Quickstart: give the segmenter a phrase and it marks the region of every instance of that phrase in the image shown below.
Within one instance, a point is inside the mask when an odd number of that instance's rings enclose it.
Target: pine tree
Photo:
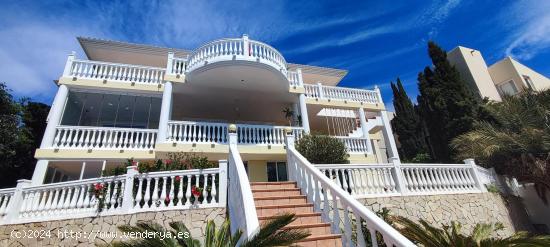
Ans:
[[[401,145],[399,151],[402,158],[407,160],[411,160],[418,154],[427,152],[427,148],[422,131],[421,121],[418,113],[403,87],[401,80],[398,77],[395,85],[392,81],[391,86],[393,94],[393,103],[395,111],[395,116],[391,123],[394,130],[398,136],[398,139]]]
[[[455,137],[472,129],[474,119],[477,119],[480,108],[480,103],[460,77],[459,72],[448,62],[446,52],[431,40],[428,44],[428,52],[433,64],[433,68],[427,67],[418,75],[420,96],[418,98],[419,110],[423,123],[427,130],[431,156],[432,158],[441,162],[448,162],[452,161],[452,156],[451,149],[449,145],[451,140]]]

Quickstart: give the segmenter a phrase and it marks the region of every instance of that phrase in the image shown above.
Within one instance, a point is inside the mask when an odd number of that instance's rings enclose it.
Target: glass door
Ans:
[[[288,181],[287,171],[286,162],[267,162],[267,174],[268,182]]]

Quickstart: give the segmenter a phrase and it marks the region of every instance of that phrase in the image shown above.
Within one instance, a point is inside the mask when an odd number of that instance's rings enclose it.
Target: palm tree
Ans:
[[[519,232],[507,238],[496,238],[490,237],[494,232],[503,229],[503,225],[499,223],[495,224],[477,224],[470,235],[464,235],[461,231],[461,227],[460,223],[452,222],[450,226],[444,225],[442,229],[432,226],[424,220],[420,220],[420,225],[406,218],[398,216],[390,216],[392,221],[403,235],[412,241],[425,247],[438,247],[442,246],[465,247],[519,247],[523,246],[536,247],[550,246],[550,236],[531,236],[526,232]]]
[[[547,202],[545,191],[550,190],[550,90],[540,92],[527,92],[515,97],[505,97],[502,102],[488,104],[486,108],[495,120],[490,122],[477,122],[473,130],[455,138],[451,145],[458,152],[457,158],[475,158],[481,165],[494,167],[498,173],[515,177],[518,181],[526,183],[534,183],[538,193],[545,203]]]
[[[289,108],[290,107],[285,107],[282,112],[284,113],[286,119],[289,121],[289,125],[292,126],[292,118],[294,114],[294,111]]]
[[[208,247],[234,247],[241,238],[242,232],[238,229],[232,236],[230,233],[230,221],[226,220],[219,229],[216,230],[216,224],[211,220],[207,222],[205,231],[204,244],[201,245],[200,241],[190,236],[190,230],[181,222],[171,222],[169,225],[173,230],[168,231],[163,227],[156,223],[150,222],[139,222],[134,226],[125,225],[117,227],[124,233],[133,233],[144,234],[147,232],[159,233],[154,237],[150,238],[137,238],[122,242],[120,241],[114,242],[109,246],[118,247],[135,247],[156,246],[174,247],[178,246],[193,247],[198,247],[203,246]],[[242,239],[240,245],[244,247],[254,247],[261,246],[265,247],[278,246],[289,246],[309,236],[310,233],[297,229],[281,229],[297,219],[294,214],[283,214],[261,225],[259,230],[251,239]],[[170,237],[167,237],[169,233]]]

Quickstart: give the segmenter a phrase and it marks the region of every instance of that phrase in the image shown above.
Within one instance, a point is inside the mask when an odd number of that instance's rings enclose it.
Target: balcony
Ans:
[[[319,84],[315,85],[308,84],[304,84],[305,96],[312,99],[319,100],[323,99],[326,100],[337,100],[346,102],[357,102],[367,104],[383,104],[379,90],[377,88],[374,90],[369,90],[350,88],[341,87],[327,86]]]
[[[67,62],[63,77],[68,78],[74,82],[78,81],[89,82],[98,82],[103,84],[112,83],[121,83],[133,86],[153,86],[153,88],[158,88],[164,82],[165,69],[153,67],[137,65],[113,63],[96,61],[74,59],[74,55],[70,55]]]
[[[59,126],[56,128],[56,132],[52,148],[69,149],[90,149],[113,150],[150,150],[154,149],[156,141],[157,131],[156,129],[115,128],[105,127],[91,127],[69,126]]]

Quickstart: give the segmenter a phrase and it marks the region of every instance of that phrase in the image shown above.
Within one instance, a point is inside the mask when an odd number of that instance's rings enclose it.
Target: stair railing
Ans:
[[[358,246],[362,247],[367,246],[366,239],[365,234],[370,234],[370,239],[373,240],[368,246],[377,246],[378,233],[382,237],[382,241],[388,246],[416,246],[395,229],[351,196],[316,168],[294,148],[294,138],[291,134],[286,136],[287,152],[287,158],[289,179],[296,181],[298,186],[307,197],[308,201],[312,202],[314,206],[314,210],[321,213],[325,222],[330,222],[332,234],[342,234],[343,246]],[[363,228],[366,223],[367,232],[363,232]]]

